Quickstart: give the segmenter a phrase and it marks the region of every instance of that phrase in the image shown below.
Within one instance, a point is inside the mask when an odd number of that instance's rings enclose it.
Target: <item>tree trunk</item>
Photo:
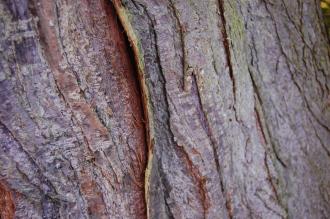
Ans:
[[[330,218],[330,48],[318,1],[304,0],[127,0],[54,0],[1,0],[0,6],[0,218],[227,218]]]

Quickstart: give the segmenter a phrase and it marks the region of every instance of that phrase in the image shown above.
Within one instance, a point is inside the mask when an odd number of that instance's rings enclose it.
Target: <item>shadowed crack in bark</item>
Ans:
[[[227,61],[227,66],[229,70],[229,74],[232,82],[233,94],[234,102],[234,106],[233,106],[235,109],[236,99],[236,84],[234,75],[233,70],[233,68],[231,60],[231,56],[230,41],[227,31],[226,26],[226,22],[224,6],[224,0],[219,0],[219,13],[221,20],[221,24],[220,28],[221,28],[223,44],[225,52],[225,56]]]
[[[146,213],[148,219],[149,217],[149,209],[148,211],[149,203],[149,175],[152,167],[153,149],[154,140],[153,139],[153,134],[149,131],[153,130],[152,123],[150,122],[151,116],[150,106],[149,97],[148,99],[149,93],[146,85],[145,78],[144,65],[142,59],[142,54],[138,45],[139,43],[137,37],[134,32],[128,19],[125,10],[122,5],[120,0],[113,0],[112,3],[116,11],[118,17],[125,32],[125,34],[131,46],[131,51],[130,49],[132,60],[136,61],[135,62],[135,78],[139,84],[140,97],[142,101],[142,106],[144,114],[144,125],[146,141],[146,147],[147,151],[146,154],[146,158],[147,162],[144,168],[144,184],[143,188],[144,190],[144,200],[146,208]],[[135,7],[137,7],[136,3],[133,1]],[[144,8],[145,12],[147,10]],[[147,14],[149,18],[151,17]]]
[[[233,106],[236,121],[240,122],[238,116],[237,118],[236,105],[236,85],[235,78],[231,61],[230,38],[229,40],[229,38],[226,27],[226,20],[225,15],[224,0],[220,0],[218,1],[219,9],[219,13],[221,22],[220,27],[222,36],[222,40],[224,48],[226,60],[230,78],[232,82],[233,96],[234,101]],[[233,218],[233,209],[231,206],[231,201],[230,194],[227,194],[225,198],[226,202],[226,206],[229,218]]]

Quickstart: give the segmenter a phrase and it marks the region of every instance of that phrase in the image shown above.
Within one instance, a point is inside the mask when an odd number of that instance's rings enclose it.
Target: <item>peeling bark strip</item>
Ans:
[[[0,7],[0,216],[6,218],[210,218],[330,218],[330,158],[330,113],[329,109],[330,66],[329,47],[317,1],[303,0],[292,1],[242,0],[56,0],[2,0]]]
[[[133,51],[133,54],[137,69],[137,77],[140,88],[142,102],[145,121],[144,122],[145,132],[147,147],[147,154],[146,152],[147,160],[147,164],[144,170],[144,187],[145,201],[147,214],[147,218],[149,218],[149,184],[151,171],[152,167],[153,151],[153,137],[154,139],[153,128],[154,130],[152,119],[152,114],[150,105],[149,94],[147,86],[145,81],[144,62],[142,55],[142,51],[139,46],[139,42],[135,33],[131,26],[127,13],[121,4],[119,0],[113,0],[113,3],[116,10],[117,14],[126,33],[126,35],[129,41]]]

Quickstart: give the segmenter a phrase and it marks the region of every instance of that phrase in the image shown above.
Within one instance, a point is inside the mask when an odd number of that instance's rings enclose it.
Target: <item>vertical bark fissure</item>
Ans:
[[[153,143],[154,145],[153,135],[150,131],[153,129],[152,125],[150,121],[150,109],[150,103],[148,97],[148,91],[145,80],[145,76],[143,60],[143,56],[139,47],[139,43],[137,37],[134,32],[131,26],[130,22],[126,16],[122,5],[120,0],[111,1],[115,9],[116,13],[123,28],[127,39],[130,44],[129,46],[132,55],[135,68],[135,78],[138,82],[139,89],[142,102],[142,106],[144,114],[144,124],[146,144],[146,151],[147,149],[146,158],[147,162],[144,168],[144,184],[143,188],[144,194],[144,200],[146,212],[146,217],[149,218],[149,177],[152,166],[153,150]],[[134,5],[137,6],[135,3],[134,1]]]
[[[260,117],[260,113],[258,109],[257,108],[257,107],[254,108],[255,112],[256,121],[258,132],[260,129],[261,135],[261,139],[262,137],[261,142],[267,144],[268,144],[264,130],[262,127],[261,119]]]
[[[317,129],[313,123],[314,122],[310,119],[309,119],[311,123],[313,126],[313,130],[315,134],[315,135],[319,141],[321,146],[329,157],[330,157],[330,151],[327,147],[326,142],[325,144],[319,135],[317,131]]]
[[[84,144],[87,146],[86,149],[88,152],[84,155],[86,160],[87,161],[96,169],[101,169],[94,161],[95,159],[93,155],[93,149],[90,141],[87,137],[83,127],[82,126],[72,108],[72,105],[64,93],[61,88],[60,83],[57,78],[53,72],[54,78],[55,86],[59,95],[64,102],[65,104],[68,108],[71,115],[71,120],[73,124],[77,123],[77,126],[83,137],[83,141],[82,143],[76,134],[75,136],[79,144]],[[83,191],[83,182],[78,182],[79,192],[81,194],[85,194],[86,192],[87,191]],[[55,63],[52,63],[51,58],[49,58],[48,61],[50,63],[50,67],[52,70],[52,72],[56,71],[55,66],[54,68]],[[88,209],[89,214],[93,214],[91,212],[95,210],[95,209],[88,208]],[[88,198],[84,199],[87,203],[89,202]],[[103,126],[104,124],[100,121]],[[103,195],[101,198],[104,199]],[[42,31],[39,32],[42,34]],[[99,187],[99,185],[96,186]],[[93,201],[92,199],[91,202]]]
[[[79,94],[86,102],[90,102],[85,93],[85,89],[84,91],[81,87],[81,78],[80,80],[79,74],[74,68],[73,64],[69,61],[68,54],[65,47],[64,42],[63,34],[61,24],[61,15],[58,0],[56,0],[54,3],[55,7],[55,11],[57,24],[58,38],[59,39],[58,41],[60,45],[61,49],[63,53],[63,56],[71,71],[75,77],[79,90]],[[95,114],[95,115],[102,125],[110,132],[110,130],[109,129],[100,115],[98,108],[93,104],[90,104],[90,107],[94,110]],[[88,85],[87,88],[88,90]]]
[[[236,84],[233,69],[231,58],[230,44],[230,40],[227,31],[224,5],[224,0],[219,0],[219,13],[221,21],[221,25],[220,25],[222,36],[222,40],[225,52],[226,62],[227,60],[227,66],[229,71],[229,75],[232,82],[233,95],[234,101],[234,106],[233,106],[235,109],[236,101]],[[236,109],[235,111],[235,116],[236,114]]]
[[[277,188],[272,177],[269,165],[267,161],[267,156],[271,156],[271,159],[276,159],[283,168],[287,168],[286,164],[279,155],[276,148],[270,132],[268,128],[267,124],[264,120],[264,113],[263,104],[260,92],[256,84],[252,70],[248,67],[248,71],[252,83],[254,95],[254,102],[255,118],[258,132],[261,132],[261,142],[263,146],[270,145],[271,149],[273,153],[273,156],[269,155],[269,149],[265,147],[264,163],[267,175],[267,179],[274,194],[277,202],[285,210],[286,214],[288,213],[287,208],[284,207],[283,201],[281,198]],[[253,38],[252,43],[253,48],[254,49],[250,48],[252,61],[251,62],[253,65],[253,54],[252,49],[257,54],[254,43],[255,43]],[[263,200],[259,196],[259,198],[264,204],[268,209],[280,216],[283,217],[282,215],[267,206]],[[259,67],[260,66],[256,65],[257,71],[259,71]]]
[[[95,161],[94,152],[92,146],[96,146],[90,141],[93,141],[92,136],[88,136],[88,130],[84,130],[83,124],[80,123],[75,114],[73,108],[75,103],[72,103],[70,98],[66,90],[63,90],[63,81],[59,81],[58,76],[55,72],[54,79],[56,88],[63,100],[70,110],[69,110],[78,126],[82,134],[83,139],[84,143],[88,146],[86,149],[87,155],[85,158],[91,168],[86,167],[80,170],[84,172],[82,177],[85,178],[84,175],[88,176],[87,177],[84,183],[85,184],[83,194],[91,192],[89,186],[89,185],[93,185],[98,187],[99,190],[102,186],[98,184],[104,179],[108,180],[110,184],[111,184],[107,177],[107,174],[104,167]],[[54,7],[57,21],[59,37],[59,45],[63,52],[63,56],[68,65],[68,70],[73,73],[78,85],[79,90],[80,90],[79,94],[83,98],[83,101],[88,101],[86,97],[80,87],[80,81],[79,77],[78,72],[75,72],[74,67],[69,61],[67,52],[66,53],[63,41],[63,34],[60,25],[60,11],[56,1],[56,5]],[[91,198],[87,197],[86,200],[89,206],[97,204],[97,197],[102,200],[99,206],[104,204],[104,208],[88,208],[89,214],[97,214],[102,215],[106,214],[109,215],[108,209],[105,206],[105,199],[104,194],[96,190]],[[145,147],[146,143],[140,145],[136,145],[137,151],[132,151],[130,146],[128,142],[126,142],[129,147],[128,151],[129,150],[136,155],[136,160],[138,164],[137,173],[132,173],[131,169],[127,169],[128,173],[133,176],[133,182],[138,188],[140,183],[136,181],[135,176],[136,176],[140,179],[139,173],[144,174],[144,160],[142,163],[140,158],[137,154],[141,151],[141,154],[145,154]],[[57,71],[61,71],[58,67],[58,62],[60,58],[60,54],[56,54],[60,51],[55,49],[55,54],[49,52],[48,56],[56,56],[48,58],[52,72]],[[95,119],[98,119],[100,123],[105,129],[105,134],[110,133],[110,129],[104,122],[99,114],[99,111],[95,108],[93,104],[89,105],[87,102],[86,107],[91,107],[93,115],[89,115],[87,111],[87,116],[95,116]],[[88,178],[89,171],[94,169],[97,170],[97,174],[93,174],[94,177]],[[114,67],[116,71],[124,71],[127,69],[123,69],[115,65]],[[133,74],[133,81],[135,80],[138,81],[136,74]],[[139,83],[136,83],[138,87],[137,89],[139,93]],[[80,191],[83,186],[82,183],[79,187]],[[114,34],[114,41],[118,40]],[[47,35],[42,37],[45,39],[48,37]],[[132,166],[133,170],[135,170],[136,166]],[[115,46],[120,47],[120,39],[119,44]],[[139,94],[137,95],[142,97],[143,99],[143,95]],[[119,53],[124,51],[119,49]],[[39,33],[43,34],[42,29]],[[131,155],[128,159],[130,158],[134,160]],[[144,194],[143,186],[141,189]],[[129,57],[128,56],[129,60],[134,60]],[[121,77],[127,77],[125,74]],[[96,178],[95,182],[92,178]],[[125,42],[126,46],[129,43]],[[99,173],[103,174],[100,177]],[[60,74],[65,74],[62,72],[60,72]],[[122,162],[121,164],[123,167],[124,165]],[[141,163],[141,170],[139,169]],[[111,15],[110,19],[113,19]],[[126,79],[130,81],[130,78]],[[115,171],[114,173],[115,177],[116,175]],[[145,136],[142,138],[146,139]],[[136,82],[131,82],[134,84]],[[132,92],[134,90],[129,90]],[[146,127],[141,127],[144,129]],[[129,46],[126,47],[129,49]],[[134,66],[134,63],[131,64]],[[129,50],[125,52],[129,52]],[[138,107],[142,107],[142,105]],[[78,142],[80,142],[78,138]]]
[[[80,95],[87,101],[86,97],[80,87],[81,83],[81,81],[78,74],[74,69],[71,63],[69,62],[67,53],[64,46],[60,20],[60,12],[57,0],[54,3],[55,7],[55,11],[57,24],[57,29],[59,37],[59,40],[58,40],[64,55],[66,61],[69,66],[71,71],[75,76],[76,81],[80,91]],[[60,95],[63,99],[66,104],[70,109],[72,116],[75,120],[79,126],[80,130],[84,137],[84,143],[87,145],[91,152],[93,151],[89,141],[84,133],[84,130],[78,120],[70,103],[65,95],[59,85],[60,83],[57,78],[58,77],[54,76],[56,87]],[[107,128],[99,117],[97,116],[100,121],[105,128]],[[96,116],[97,115],[97,111],[95,111]],[[42,31],[39,32],[42,33]]]
[[[198,110],[200,119],[203,127],[210,141],[215,162],[217,172],[219,176],[220,186],[223,195],[225,191],[223,181],[223,177],[221,171],[219,156],[217,146],[216,139],[215,141],[214,136],[211,130],[213,130],[211,128],[204,108],[202,102],[201,93],[200,95],[201,90],[200,86],[198,86],[196,74],[193,74],[192,85],[192,90],[193,92],[196,88],[195,95],[197,96],[198,100]]]
[[[170,6],[173,12],[174,18],[175,18],[175,22],[178,27],[179,31],[178,32],[180,37],[181,47],[182,56],[181,60],[182,64],[182,75],[183,77],[182,81],[183,85],[183,89],[184,91],[188,91],[189,89],[189,85],[190,85],[189,81],[188,81],[191,76],[192,72],[189,68],[187,57],[186,42],[185,40],[186,36],[186,31],[187,31],[184,25],[181,23],[179,14],[178,10],[175,6],[173,1],[171,0],[169,0]]]
[[[155,29],[155,22],[151,17],[145,5],[136,3],[135,1],[132,1],[137,8],[137,5],[141,6],[146,14],[151,26],[151,30],[154,39],[155,45],[156,60],[159,65],[160,75],[161,81],[165,82],[164,73],[161,63],[159,52],[158,43],[157,32]],[[173,219],[175,218],[167,198],[164,198],[164,202],[166,206],[168,214],[169,219]],[[162,91],[165,97],[165,108],[169,116],[168,105],[169,107],[168,98],[166,92],[165,83],[164,83]],[[166,123],[167,124],[172,141],[175,142],[174,139],[174,134],[173,134],[171,129],[170,120],[168,119]],[[186,157],[189,164],[193,164],[192,163],[189,159],[188,153],[187,155],[183,149],[184,156]],[[169,196],[168,192],[171,192],[167,190],[165,193],[165,197]],[[149,214],[149,210],[147,213],[147,218],[150,218]],[[146,199],[147,205],[150,205],[148,201]],[[161,179],[162,183],[164,184],[163,179]],[[149,150],[153,150],[153,147]],[[148,161],[152,163],[152,160]],[[146,197],[150,195],[146,194]],[[150,182],[146,182],[144,183],[148,183]],[[148,191],[145,192],[148,193]]]
[[[232,86],[233,98],[234,101],[233,106],[235,118],[238,123],[240,121],[237,115],[236,108],[236,83],[231,59],[230,40],[227,31],[226,23],[225,12],[224,0],[219,0],[218,3],[220,20],[221,22],[220,26],[222,37],[222,41],[223,45],[228,69],[230,78],[232,82]],[[225,195],[225,197],[226,203],[225,203],[227,211],[229,218],[233,218],[233,210],[230,195]],[[222,185],[222,188],[224,188],[224,185]]]
[[[266,143],[269,142],[273,150],[275,156],[278,162],[285,168],[287,167],[287,165],[279,155],[272,137],[266,122],[262,122],[263,115],[264,115],[263,111],[263,107],[262,100],[260,95],[259,90],[256,84],[250,69],[249,68],[249,72],[253,87],[254,92],[256,95],[255,107],[257,118],[256,118],[260,125],[260,127],[264,137],[265,137]]]
[[[207,213],[210,206],[209,199],[207,192],[205,182],[206,184],[206,179],[204,178],[203,177],[198,169],[193,163],[193,162],[190,158],[189,154],[185,151],[185,149],[177,145],[178,150],[182,152],[187,163],[188,168],[191,175],[197,182],[198,191],[200,196],[200,200],[202,204],[204,218],[207,218]]]
[[[195,90],[194,94],[198,100],[198,109],[200,116],[200,121],[203,127],[211,142],[213,150],[215,147],[213,140],[212,142],[210,131],[205,113],[203,109],[201,99],[198,88],[196,74],[197,74],[188,63],[187,57],[186,42],[186,34],[187,28],[181,23],[179,12],[172,0],[169,0],[170,6],[172,10],[174,16],[175,22],[179,30],[178,30],[180,38],[182,54],[181,63],[182,63],[183,85],[183,91],[187,92]],[[190,167],[190,170],[193,176],[198,183],[199,190],[201,202],[203,206],[203,210],[204,218],[206,218],[208,210],[210,206],[209,199],[205,183],[205,180],[198,169],[193,163],[190,159],[189,155],[182,147],[181,149]],[[214,155],[216,162],[216,167],[218,171],[221,187],[222,191],[223,189],[219,164],[217,159],[217,155],[214,151]],[[174,135],[172,132],[173,137],[174,139]]]
[[[268,163],[267,155],[267,151],[266,153],[265,151],[264,164],[266,168],[267,176],[268,174],[267,180],[268,180],[270,184],[276,199],[278,203],[281,203],[278,193],[278,192],[275,185],[273,181],[273,177],[272,177]]]

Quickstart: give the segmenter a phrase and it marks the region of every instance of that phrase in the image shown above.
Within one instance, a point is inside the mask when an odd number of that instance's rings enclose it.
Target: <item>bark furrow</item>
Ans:
[[[2,0],[0,4],[0,217],[9,218],[228,218],[329,218],[330,176],[330,126],[329,87],[330,51],[318,1],[302,0],[201,0],[54,0]]]

